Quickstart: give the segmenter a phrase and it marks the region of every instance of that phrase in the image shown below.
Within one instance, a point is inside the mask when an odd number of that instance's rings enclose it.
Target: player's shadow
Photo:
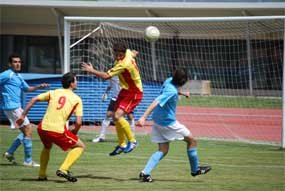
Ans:
[[[88,175],[80,175],[76,177],[81,178],[85,178],[94,179],[107,180],[124,181],[136,181],[140,182],[142,181],[138,178],[130,178],[128,179],[118,178],[103,176],[97,176],[90,174],[86,174]],[[194,180],[196,181],[189,180],[185,180],[169,179],[155,179],[154,182],[186,182],[184,183],[189,182],[196,184],[194,183],[200,183],[204,181],[200,180]]]
[[[17,164],[5,163],[0,163],[0,166],[11,166],[9,167],[18,166],[16,167],[21,166]]]
[[[38,183],[43,182],[41,183],[48,182],[63,183],[65,183],[70,182],[65,179],[56,179],[58,180],[53,179],[49,179],[45,181],[40,181],[36,178],[23,178],[19,180],[25,182],[25,181],[28,182],[40,182]]]
[[[170,179],[154,179],[153,182],[182,182],[187,183],[191,182],[191,185],[193,182],[194,184],[197,183],[201,184],[200,183],[205,181],[200,180],[196,181],[198,180],[192,181],[194,180],[184,180]],[[142,182],[140,179],[136,178],[129,178],[131,179],[127,179],[130,180]]]
[[[116,178],[112,177],[102,176],[96,176],[91,174],[88,174],[84,175],[78,175],[77,178],[86,178],[93,179],[108,180],[123,181],[125,181],[125,179]]]

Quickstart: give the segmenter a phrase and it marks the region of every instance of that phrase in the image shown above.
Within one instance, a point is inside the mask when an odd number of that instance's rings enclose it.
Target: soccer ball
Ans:
[[[148,26],[145,30],[145,37],[144,37],[146,41],[150,42],[154,42],[154,41],[158,40],[158,39],[160,36],[160,32],[158,28],[154,26]]]

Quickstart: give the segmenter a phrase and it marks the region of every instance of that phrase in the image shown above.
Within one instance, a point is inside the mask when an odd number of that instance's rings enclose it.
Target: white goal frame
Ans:
[[[153,17],[86,17],[68,16],[64,18],[64,67],[63,73],[70,71],[69,63],[70,55],[69,48],[70,50],[70,22],[75,21],[90,21],[113,22],[147,22],[145,21],[154,22],[164,22],[168,21],[183,22],[205,22],[228,21],[246,21],[261,20],[284,19],[284,31],[285,31],[285,16],[255,16],[233,17],[165,17],[161,18]],[[282,89],[282,127],[281,144],[281,148],[284,149],[285,147],[285,100],[285,60],[285,32],[284,32],[283,43],[283,71],[282,76],[283,74]],[[82,38],[87,38],[87,36]]]

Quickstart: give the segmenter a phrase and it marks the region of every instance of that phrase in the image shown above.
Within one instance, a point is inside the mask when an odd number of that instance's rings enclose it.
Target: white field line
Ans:
[[[201,113],[195,112],[177,112],[177,115],[186,115],[207,116],[225,116],[242,117],[251,117],[268,118],[282,118],[282,117],[281,113],[280,115],[264,115],[248,114],[239,114],[223,113],[213,113],[215,112],[210,113],[200,112]]]

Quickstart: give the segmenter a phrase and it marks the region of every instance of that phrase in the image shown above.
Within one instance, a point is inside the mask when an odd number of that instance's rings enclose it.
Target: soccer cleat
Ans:
[[[115,150],[110,153],[109,152],[109,156],[113,156],[117,155],[121,153],[125,150],[125,148],[118,145],[118,146],[115,147]]]
[[[48,180],[47,177],[38,177],[38,181],[47,181]]]
[[[145,172],[141,171],[139,175],[139,179],[144,182],[153,182],[153,180],[151,176],[152,175],[147,175],[143,173]]]
[[[23,165],[27,167],[40,167],[40,164],[37,163],[33,161],[29,162],[24,162]]]
[[[127,146],[124,150],[124,153],[128,153],[135,149],[136,148],[138,144],[136,140],[135,142],[128,142]]]
[[[197,171],[195,173],[191,173],[192,176],[194,177],[198,175],[206,174],[207,173],[211,170],[211,166],[199,166]]]
[[[98,137],[91,140],[93,141],[91,142],[96,143],[101,142],[105,142],[105,139],[103,138]]]
[[[3,155],[4,159],[5,158],[10,162],[14,164],[16,163],[15,158],[15,157],[7,152],[6,151]]]
[[[65,172],[61,170],[57,170],[56,173],[57,176],[62,177],[66,179],[71,182],[76,182],[77,181],[77,177],[73,176],[71,172],[69,171]]]

